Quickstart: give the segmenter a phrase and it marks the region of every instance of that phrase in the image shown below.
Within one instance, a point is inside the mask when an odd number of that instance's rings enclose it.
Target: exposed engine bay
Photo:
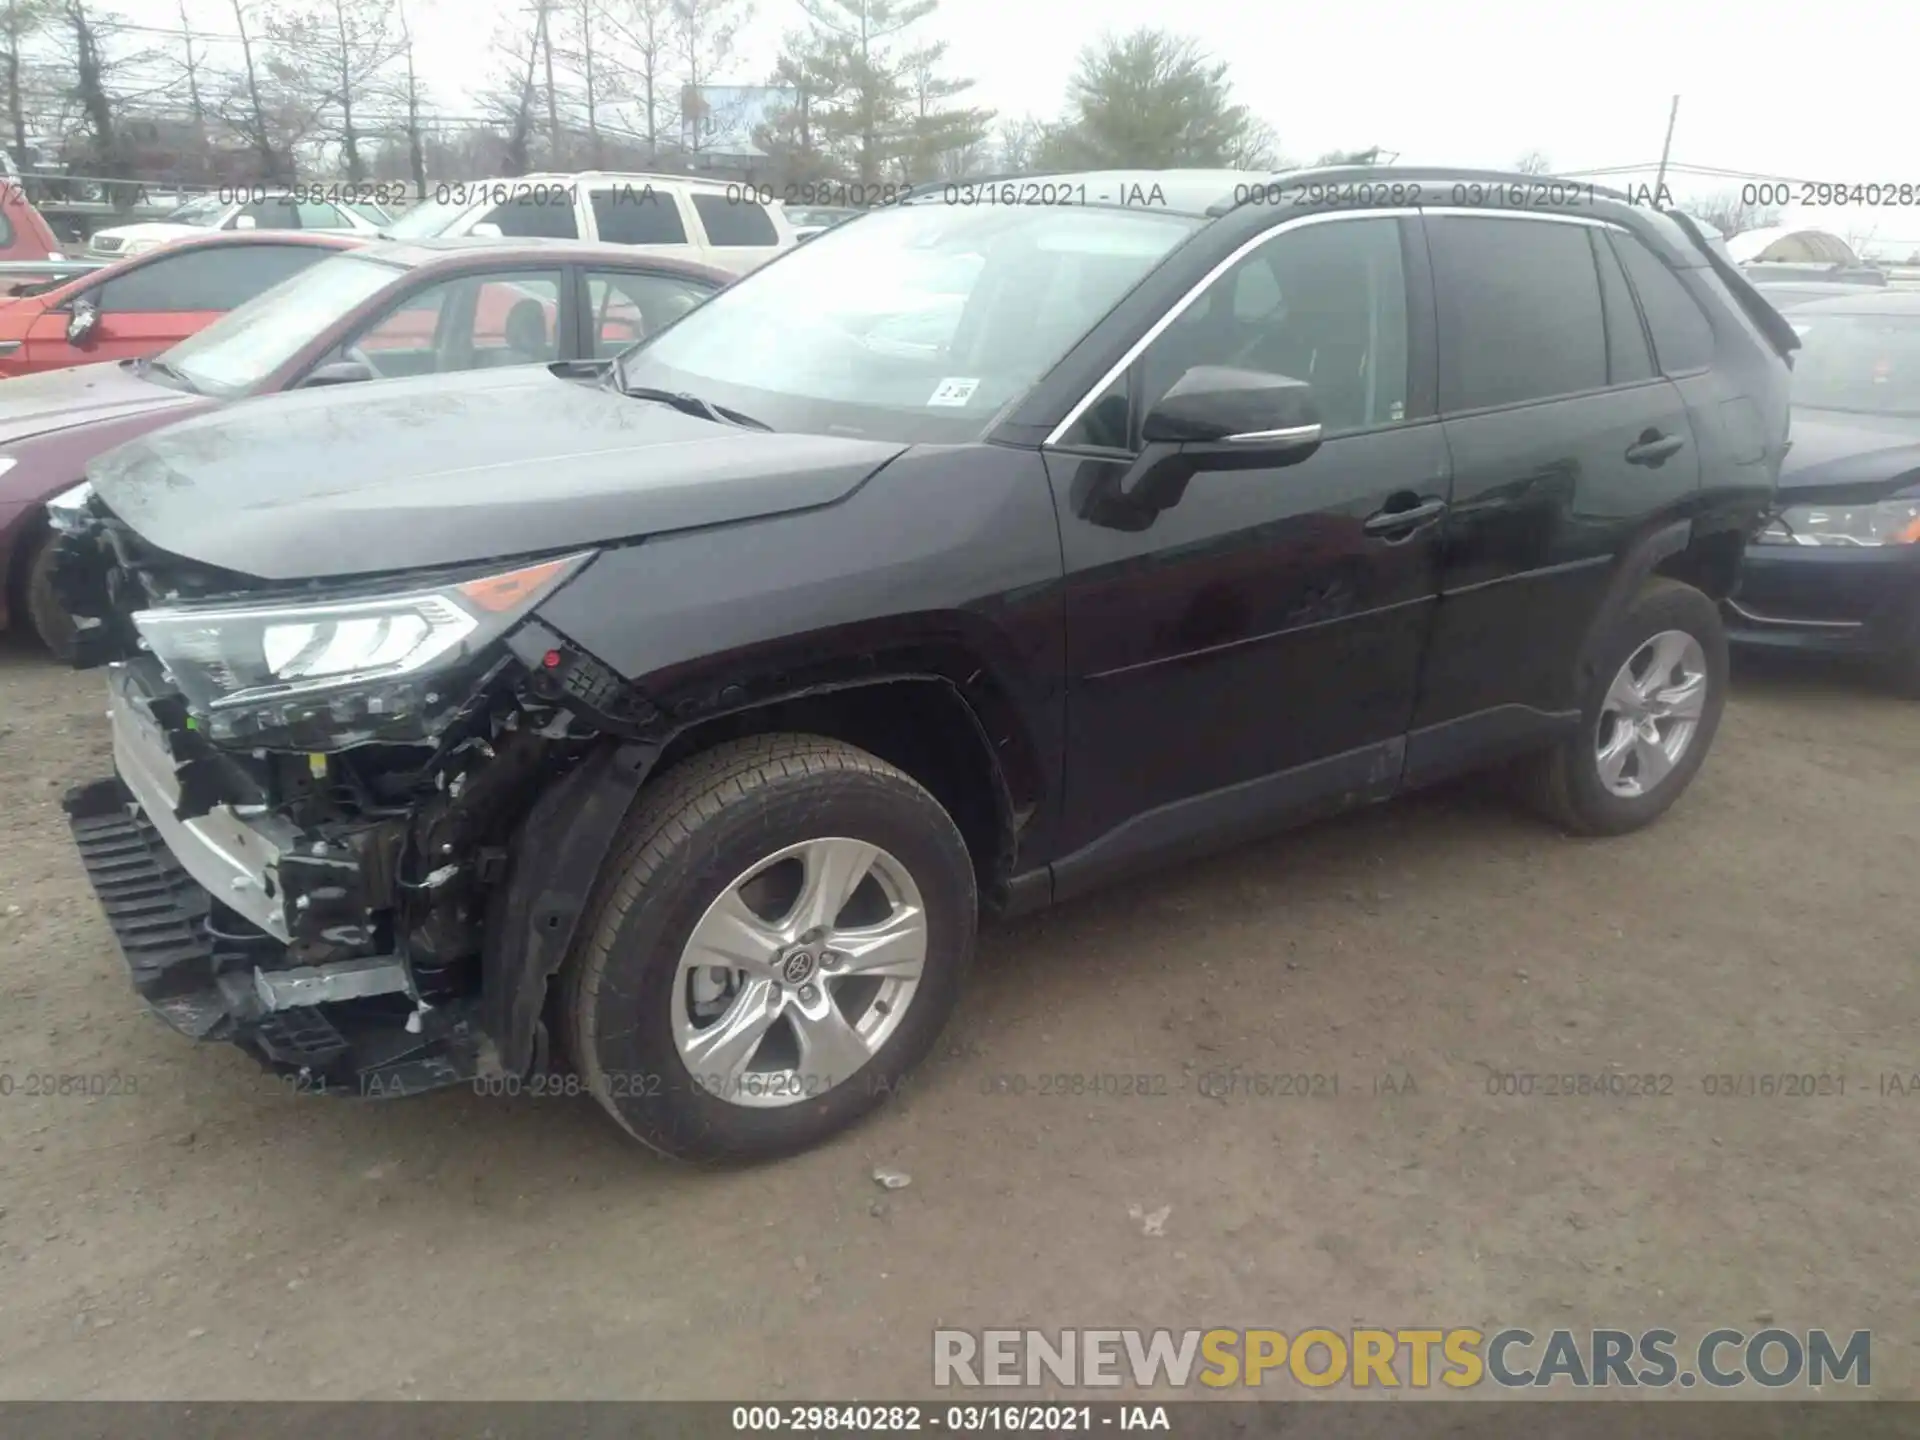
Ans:
[[[65,801],[78,846],[145,999],[194,1039],[231,1040],[315,1088],[398,1095],[498,1070],[500,1030],[533,1031],[515,994],[482,996],[489,916],[508,941],[510,849],[535,802],[592,755],[640,733],[654,714],[612,673],[531,617],[531,608],[593,561],[591,552],[460,574],[410,575],[343,584],[268,585],[155,551],[90,493],[57,508],[56,589],[80,624],[78,668],[106,667],[117,775],[72,790]]]

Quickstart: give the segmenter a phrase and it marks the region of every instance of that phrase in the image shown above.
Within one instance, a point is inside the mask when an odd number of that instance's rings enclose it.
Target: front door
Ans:
[[[1068,613],[1067,859],[1056,867],[1058,893],[1072,893],[1086,877],[1203,838],[1257,830],[1322,805],[1389,793],[1395,785],[1438,584],[1438,534],[1450,483],[1448,454],[1432,405],[1431,312],[1416,222],[1383,216],[1322,216],[1277,227],[1202,290],[1045,454],[1063,534]],[[1195,474],[1177,503],[1131,529],[1090,502],[1112,475],[1134,464],[1144,414],[1190,366],[1236,366],[1309,382],[1324,423],[1321,448],[1296,463]],[[1390,516],[1403,510],[1420,518],[1398,526]]]

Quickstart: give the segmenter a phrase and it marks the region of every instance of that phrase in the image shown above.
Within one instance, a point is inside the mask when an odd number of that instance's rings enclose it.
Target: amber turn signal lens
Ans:
[[[455,587],[456,593],[479,609],[491,613],[509,611],[525,601],[527,597],[540,589],[571,562],[571,557],[565,557],[525,568],[463,583]]]

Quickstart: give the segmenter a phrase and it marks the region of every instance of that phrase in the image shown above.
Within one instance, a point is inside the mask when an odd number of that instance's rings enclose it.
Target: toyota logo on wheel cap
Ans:
[[[807,980],[812,974],[814,967],[814,958],[810,953],[802,951],[790,955],[785,961],[782,968],[784,977],[789,983],[798,984]]]

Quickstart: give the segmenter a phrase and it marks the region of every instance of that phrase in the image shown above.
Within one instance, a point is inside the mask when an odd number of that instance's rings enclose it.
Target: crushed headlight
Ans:
[[[214,741],[241,741],[270,748],[283,743],[318,751],[377,739],[423,739],[435,718],[467,698],[449,683],[460,669],[591,559],[591,551],[581,553],[436,587],[368,597],[252,606],[196,605],[143,610],[131,617],[138,632],[185,698],[196,721]]]
[[[1772,518],[1755,538],[1756,543],[1810,546],[1846,546],[1869,547],[1920,543],[1920,496],[1905,496],[1883,501],[1856,505],[1801,505],[1787,507]]]

